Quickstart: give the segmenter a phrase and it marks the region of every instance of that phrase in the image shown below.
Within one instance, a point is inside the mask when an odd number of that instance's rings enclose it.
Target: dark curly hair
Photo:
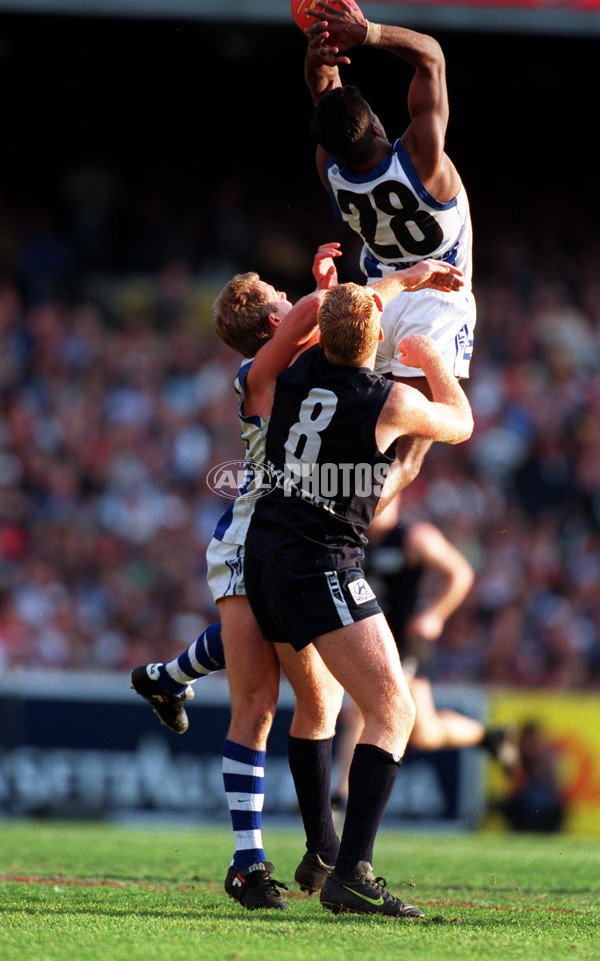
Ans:
[[[333,89],[322,97],[315,107],[310,124],[310,133],[313,139],[335,158],[351,167],[367,162],[373,156],[375,136],[372,126],[373,116],[371,108],[356,86],[347,85]]]

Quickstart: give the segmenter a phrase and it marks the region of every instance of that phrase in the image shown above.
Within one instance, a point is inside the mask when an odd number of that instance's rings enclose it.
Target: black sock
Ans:
[[[358,744],[355,749],[349,773],[349,788],[346,813],[340,849],[335,868],[336,874],[341,877],[349,875],[359,861],[366,861],[372,864],[375,839],[399,770],[399,764],[391,754],[373,745]]]
[[[334,864],[336,860],[339,844],[333,823],[330,798],[333,738],[318,740],[301,739],[289,735],[288,740],[288,754],[290,770],[294,781],[297,797],[306,835],[307,852],[318,853],[325,863]]]

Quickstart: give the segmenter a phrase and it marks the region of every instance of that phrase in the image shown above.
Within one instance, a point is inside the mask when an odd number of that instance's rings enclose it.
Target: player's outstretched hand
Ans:
[[[406,284],[405,290],[410,292],[427,288],[431,288],[441,291],[450,292],[460,290],[464,285],[463,273],[460,269],[451,264],[429,258],[419,262],[403,271],[402,278]]]
[[[346,0],[336,0],[335,5],[325,0],[320,0],[310,11],[310,16],[327,27],[331,48],[342,52],[364,43],[367,32],[367,21],[357,4]],[[343,62],[349,62],[346,58]]]
[[[342,64],[351,64],[350,58],[340,53],[339,48],[334,44],[325,22],[317,21],[303,31],[308,41],[308,53],[310,57],[328,67],[337,67]]]
[[[320,245],[314,257],[312,272],[316,282],[317,289],[324,290],[330,289],[338,284],[337,270],[333,258],[341,256],[342,252],[340,248],[340,243],[336,242],[331,242]]]

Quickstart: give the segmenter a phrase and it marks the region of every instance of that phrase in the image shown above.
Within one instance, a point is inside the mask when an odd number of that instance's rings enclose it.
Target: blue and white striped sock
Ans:
[[[176,695],[182,694],[188,685],[199,678],[223,669],[225,665],[225,659],[221,635],[221,624],[218,622],[209,626],[197,639],[193,644],[175,659],[159,667],[159,678],[161,686],[167,694]]]
[[[232,863],[237,870],[255,863],[267,861],[262,841],[261,822],[264,799],[264,769],[266,758],[266,752],[253,750],[227,739],[224,743],[222,768],[224,785],[234,833],[235,851]]]

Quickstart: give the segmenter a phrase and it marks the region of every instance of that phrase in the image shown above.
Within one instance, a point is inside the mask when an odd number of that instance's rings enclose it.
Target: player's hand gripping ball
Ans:
[[[314,22],[314,18],[310,14],[311,9],[316,6],[319,0],[291,0],[291,12],[294,20],[298,27],[303,31]],[[359,7],[355,0],[346,0],[349,6],[358,10]],[[339,7],[339,4],[334,0],[329,0],[333,6]]]

